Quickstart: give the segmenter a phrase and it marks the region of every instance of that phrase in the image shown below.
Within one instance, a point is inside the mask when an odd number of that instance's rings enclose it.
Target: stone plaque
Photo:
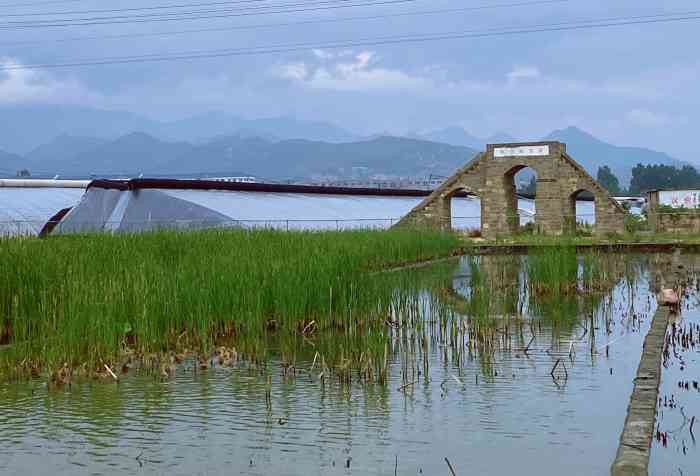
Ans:
[[[493,154],[494,158],[505,157],[539,156],[549,156],[549,145],[538,145],[536,146],[528,146],[506,147],[500,147],[494,148]]]

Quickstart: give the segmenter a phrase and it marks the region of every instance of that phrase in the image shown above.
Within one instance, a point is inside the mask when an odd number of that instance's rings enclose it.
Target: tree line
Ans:
[[[687,164],[679,168],[674,166],[657,164],[653,165],[637,164],[632,170],[632,175],[629,187],[625,188],[621,185],[619,180],[607,165],[598,168],[596,180],[614,196],[640,196],[651,190],[658,189],[700,189],[700,173],[693,167]],[[518,192],[528,195],[536,195],[536,177],[532,176],[530,182],[518,184]]]
[[[658,164],[650,165],[637,164],[632,170],[632,175],[629,187],[626,189],[620,185],[619,181],[608,166],[599,167],[597,174],[597,181],[613,195],[629,195],[633,196],[642,195],[650,190],[659,189],[700,189],[700,174],[693,166],[685,165],[680,168],[674,166]]]

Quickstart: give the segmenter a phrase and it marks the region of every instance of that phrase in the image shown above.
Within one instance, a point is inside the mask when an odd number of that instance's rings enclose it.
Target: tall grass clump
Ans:
[[[162,231],[150,233],[109,235],[55,236],[45,239],[0,239],[0,371],[21,365],[34,372],[61,365],[98,367],[126,350],[140,353],[165,352],[184,340],[199,348],[211,347],[219,336],[262,336],[269,332],[298,334],[330,330],[355,334],[385,321],[395,287],[393,273],[372,273],[388,266],[447,255],[460,244],[457,237],[450,234],[409,230],[321,232],[285,232],[269,230],[210,230],[194,232]]]
[[[563,242],[558,245],[543,247],[528,254],[526,280],[527,278],[528,308],[533,314],[551,321],[564,321],[571,322],[582,313],[584,309],[589,309],[593,306],[596,299],[584,299],[603,285],[597,281],[602,277],[600,261],[596,255],[589,253],[579,256],[573,243]]]
[[[539,295],[558,293],[568,294],[576,291],[579,274],[579,264],[575,245],[563,244],[552,246],[546,246],[530,252],[527,258],[527,275],[530,292]]]

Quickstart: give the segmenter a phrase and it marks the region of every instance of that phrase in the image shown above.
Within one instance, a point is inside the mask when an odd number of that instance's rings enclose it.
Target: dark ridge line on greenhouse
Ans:
[[[363,187],[346,187],[311,185],[260,183],[226,182],[217,180],[138,178],[125,180],[111,179],[96,179],[90,182],[86,189],[94,188],[111,189],[123,191],[145,189],[203,190],[240,191],[277,193],[297,193],[339,195],[424,197],[429,196],[432,190],[412,189],[375,188]],[[456,197],[479,196],[473,193],[461,191],[455,194]],[[525,199],[535,199],[534,194],[518,193],[517,197]]]
[[[60,210],[50,218],[44,225],[38,235],[39,238],[43,238],[49,235],[53,230],[67,214],[71,211],[72,207],[68,207]]]
[[[367,188],[280,184],[260,183],[244,183],[209,180],[154,179],[146,178],[126,180],[94,180],[88,185],[88,189],[93,188],[113,189],[125,191],[129,190],[150,189],[201,190],[241,191],[279,193],[298,193],[338,195],[424,197],[430,194],[431,190]],[[465,197],[473,194],[462,192],[455,196]]]

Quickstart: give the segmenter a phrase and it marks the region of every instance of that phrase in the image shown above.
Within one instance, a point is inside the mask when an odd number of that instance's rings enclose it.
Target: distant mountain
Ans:
[[[277,141],[243,135],[223,137],[201,144],[163,141],[145,133],[132,133],[104,143],[59,162],[49,154],[49,160],[35,160],[32,166],[47,173],[94,175],[156,175],[197,176],[204,173],[210,174],[246,173],[269,179],[306,178],[316,175],[351,176],[360,168],[364,174],[381,174],[395,176],[449,175],[474,156],[475,151],[468,148],[412,139],[386,136],[364,141],[337,144],[326,142],[297,139]]]
[[[271,140],[297,138],[330,142],[343,142],[358,140],[357,136],[339,127],[329,123],[285,117],[258,119],[245,119],[225,112],[215,111],[171,122],[158,122],[130,112],[101,110],[63,105],[10,105],[0,107],[0,149],[17,154],[28,154],[40,146],[64,135],[112,140],[132,132],[140,131],[162,140],[180,142],[184,141],[199,142],[215,137],[241,133],[261,136]]]
[[[298,178],[316,175],[352,176],[359,167],[367,174],[379,174],[399,176],[449,175],[476,153],[471,149],[426,141],[386,136],[364,141],[336,144],[325,142],[295,139],[276,142],[269,142],[259,138],[230,138],[213,142],[190,152],[191,156],[183,155],[162,167],[169,172],[183,174],[205,170],[219,171],[244,169],[255,175],[267,178]]]
[[[0,176],[9,177],[15,177],[18,171],[25,168],[31,168],[29,162],[24,158],[20,156],[0,150]]]
[[[139,132],[125,135],[113,141],[108,141],[73,156],[60,164],[41,162],[35,162],[35,167],[45,170],[52,166],[57,169],[54,173],[90,175],[102,175],[123,174],[134,175],[156,171],[174,158],[187,153],[197,146],[184,142],[166,142],[144,133]]]
[[[412,137],[424,140],[439,142],[452,145],[468,147],[470,148],[479,150],[483,148],[485,141],[468,133],[464,128],[457,126],[452,126],[421,134],[414,134]]]
[[[237,130],[243,132],[253,133],[264,136],[272,136],[282,139],[304,139],[314,141],[321,141],[334,143],[351,142],[359,139],[359,136],[349,132],[333,124],[317,121],[301,120],[291,117],[279,117],[273,118],[248,120],[240,124]]]
[[[420,134],[417,133],[409,134],[408,137],[454,145],[467,147],[478,150],[484,150],[486,144],[508,143],[519,142],[516,138],[511,135],[504,132],[498,132],[488,137],[484,138],[478,137],[471,134],[463,128],[459,126],[452,126]]]
[[[303,139],[336,143],[357,140],[359,137],[333,124],[318,121],[302,120],[292,117],[282,117],[255,119],[245,119],[222,112],[216,111],[161,125],[158,131],[162,137],[167,137],[180,140],[200,140],[220,136],[232,135],[255,136],[272,141],[290,139]]]
[[[500,131],[494,134],[485,139],[485,143],[491,144],[508,143],[515,143],[520,141],[513,136],[505,132]]]
[[[26,156],[29,161],[36,163],[48,164],[55,163],[64,163],[75,156],[95,148],[108,141],[105,139],[90,137],[82,137],[63,134],[46,143],[41,145],[30,152]]]
[[[631,178],[631,169],[639,163],[645,164],[664,164],[678,167],[686,164],[664,153],[645,148],[617,146],[601,141],[590,134],[575,127],[554,131],[545,137],[544,140],[556,140],[566,143],[568,153],[578,162],[595,178],[598,168],[607,164],[620,181],[621,185],[627,186]]]
[[[111,139],[132,131],[152,129],[154,125],[152,121],[132,113],[116,111],[106,111],[72,106],[54,105],[8,105],[0,107],[0,148],[18,154],[26,154],[43,144],[47,143],[64,134],[75,136],[92,137],[107,139]]]
[[[14,176],[19,168],[29,168],[33,173],[83,175],[181,173],[185,174],[246,172],[268,178],[308,177],[321,174],[343,176],[380,174],[397,176],[414,175],[448,175],[465,162],[486,143],[518,142],[511,136],[503,132],[482,140],[460,127],[449,127],[410,137],[375,136],[363,139],[333,124],[285,117],[262,119],[245,119],[225,112],[215,111],[171,122],[157,122],[132,113],[65,106],[29,105],[0,106],[0,150],[6,150],[0,157],[0,173]],[[624,186],[629,183],[632,169],[637,163],[679,165],[684,163],[664,153],[638,147],[622,147],[607,143],[575,127],[553,131],[545,139],[565,142],[571,155],[595,176],[600,165],[609,165]]]

